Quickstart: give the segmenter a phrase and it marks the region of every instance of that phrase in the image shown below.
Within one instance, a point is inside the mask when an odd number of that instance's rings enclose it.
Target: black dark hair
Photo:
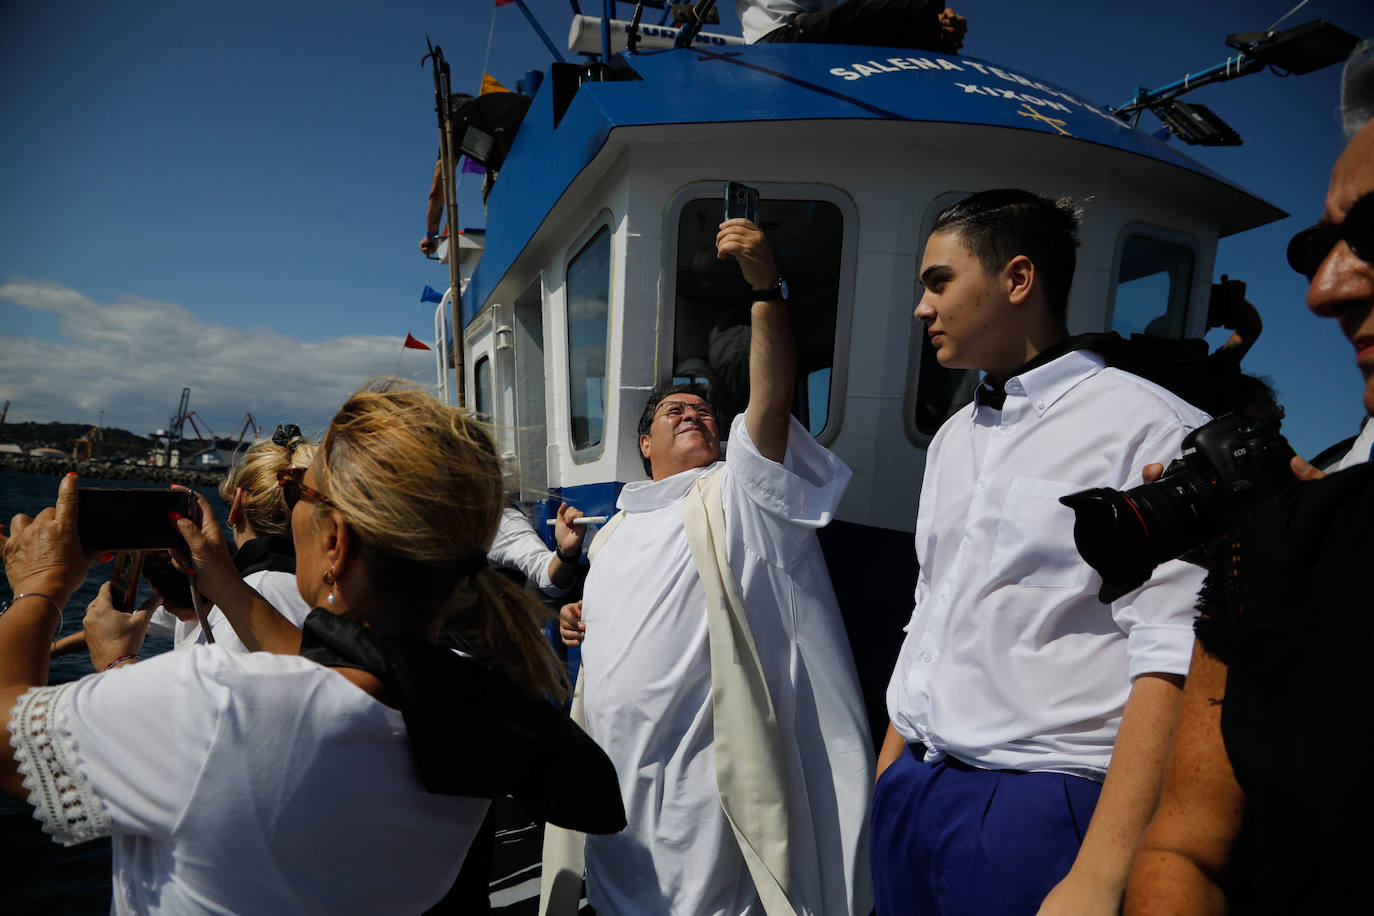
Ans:
[[[675,394],[690,394],[700,398],[715,410],[711,403],[709,389],[704,385],[697,383],[682,383],[669,386],[658,386],[651,393],[638,422],[638,436],[649,436],[657,408],[666,397]],[[652,466],[649,458],[640,453],[646,475],[652,477]]]
[[[1019,189],[996,189],[977,193],[948,207],[936,219],[932,232],[955,231],[974,253],[986,273],[997,272],[1018,254],[1030,258],[1043,282],[1050,315],[1061,324],[1066,322],[1068,298],[1076,263],[1078,217],[1068,199],[1056,201]]]

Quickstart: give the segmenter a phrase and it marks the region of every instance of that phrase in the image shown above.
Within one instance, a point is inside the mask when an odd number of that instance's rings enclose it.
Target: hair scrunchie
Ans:
[[[295,451],[291,444],[294,439],[302,437],[300,428],[295,424],[278,424],[271,438],[272,442],[277,445],[286,448],[290,451]]]

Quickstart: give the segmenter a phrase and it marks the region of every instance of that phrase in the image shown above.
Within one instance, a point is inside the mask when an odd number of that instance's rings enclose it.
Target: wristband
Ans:
[[[561,545],[555,548],[555,555],[563,563],[571,565],[576,565],[580,560],[581,556],[580,552],[570,557],[566,556],[562,551]]]
[[[440,237],[438,233],[434,232],[426,231],[424,236],[428,239],[437,239]]]
[[[137,661],[139,657],[135,654],[127,654],[110,662],[103,670],[108,671],[123,662],[132,660]]]

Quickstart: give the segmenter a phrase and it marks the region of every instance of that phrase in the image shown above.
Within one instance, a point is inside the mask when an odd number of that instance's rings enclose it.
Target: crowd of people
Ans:
[[[1079,218],[1072,205],[1014,188],[977,192],[941,213],[924,245],[917,310],[940,365],[983,372],[974,401],[948,419],[930,444],[915,530],[916,602],[887,691],[889,725],[876,757],[843,624],[815,533],[834,517],[851,472],[791,416],[795,369],[787,296],[764,231],[744,218],[722,222],[715,247],[751,284],[748,405],[731,423],[727,456],[710,390],[682,384],[651,393],[637,432],[648,481],[629,484],[585,553],[578,509],[559,505],[550,549],[505,495],[505,474],[483,423],[404,382],[375,379],[347,399],[316,444],[289,425],[251,447],[222,485],[233,549],[204,496],[196,519],[172,519],[185,545],[168,560],[192,597],[162,583],[136,612],[116,611],[108,584],[89,605],[81,634],[53,643],[63,607],[102,556],[82,551],[76,475],[61,480],[55,506],[13,519],[0,543],[13,600],[0,618],[0,706],[10,711],[0,790],[29,804],[46,832],[65,845],[112,836],[114,912],[421,912],[454,895],[493,798],[511,796],[546,826],[542,912],[577,913],[584,895],[598,914],[777,914],[1341,912],[1362,900],[1363,827],[1374,813],[1363,719],[1363,662],[1374,637],[1359,572],[1373,547],[1374,463],[1347,454],[1330,476],[1295,457],[1294,477],[1203,553],[1169,561],[1104,605],[1060,497],[1087,488],[1127,489],[1151,479],[1210,418],[1192,389],[1142,377],[1097,335],[1070,336],[1066,324]],[[1288,262],[1309,279],[1308,308],[1335,321],[1356,350],[1366,412],[1374,416],[1374,124],[1364,118],[1335,166],[1320,221],[1292,239]],[[544,628],[555,617],[521,582],[555,600],[581,588],[555,619],[562,642],[583,650],[575,692]],[[71,684],[46,685],[51,655],[85,648],[96,672]],[[175,650],[141,660],[144,635],[155,625],[174,636]]]

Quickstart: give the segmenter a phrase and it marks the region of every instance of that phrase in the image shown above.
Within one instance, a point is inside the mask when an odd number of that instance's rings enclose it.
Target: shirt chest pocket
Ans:
[[[1088,568],[1079,555],[1073,539],[1074,512],[1059,502],[1059,497],[1081,490],[1081,486],[1054,481],[1031,478],[1016,478],[1012,482],[1001,510],[990,564],[992,573],[1002,579],[1024,586],[1069,588],[1082,585],[1088,574]]]

